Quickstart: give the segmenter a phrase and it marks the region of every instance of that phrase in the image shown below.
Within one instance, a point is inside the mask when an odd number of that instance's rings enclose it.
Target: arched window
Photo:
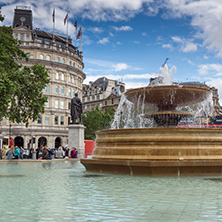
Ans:
[[[51,56],[49,55],[47,55],[46,58],[47,61],[50,61],[51,60]]]
[[[56,59],[56,62],[60,62],[60,58],[58,56]]]
[[[55,92],[57,93],[55,94],[59,94],[59,86],[56,86]]]
[[[64,80],[65,78],[64,77],[64,73],[62,73],[61,76],[61,80],[65,81]]]
[[[56,79],[59,79],[59,74],[60,73],[56,72]]]
[[[65,59],[63,57],[62,62],[62,64],[65,64]]]
[[[44,59],[44,55],[42,54],[40,54],[39,57],[39,59]]]
[[[70,67],[72,65],[72,61],[70,61],[69,63]]]

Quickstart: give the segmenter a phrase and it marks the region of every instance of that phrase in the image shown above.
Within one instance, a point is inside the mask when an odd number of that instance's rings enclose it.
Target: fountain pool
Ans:
[[[165,176],[206,175],[222,174],[222,129],[213,128],[209,129],[205,128],[177,128],[179,122],[194,115],[187,107],[193,105],[197,107],[200,102],[208,105],[207,99],[213,99],[209,87],[204,84],[194,85],[190,85],[189,83],[165,85],[162,84],[163,78],[160,78],[161,84],[127,90],[124,95],[129,102],[119,106],[116,112],[121,115],[113,125],[117,125],[116,129],[97,131],[96,145],[92,159],[82,159],[81,162],[89,171],[93,171],[119,173],[124,173],[132,175]],[[142,123],[146,121],[146,118],[153,119],[157,127],[147,127]],[[129,103],[133,104],[133,113],[137,114],[130,118],[127,112],[132,109],[125,106]],[[118,128],[119,124],[115,124],[119,121],[131,126],[131,128]],[[145,107],[150,107],[154,110],[150,112]],[[164,73],[168,70],[167,65],[164,66]],[[171,72],[166,73],[169,81]],[[126,120],[122,116],[126,112],[127,114]],[[138,123],[135,128],[132,126],[134,122]],[[182,111],[181,107],[186,107],[186,111]],[[201,112],[206,112],[203,108]],[[137,127],[141,125],[144,127]]]
[[[108,174],[87,172],[83,166],[77,161],[47,162],[21,162],[0,162],[0,221],[20,221],[24,222],[35,221],[82,221],[111,222],[157,221],[171,222],[178,221],[222,221],[222,193],[221,188],[222,180],[222,176],[182,177],[149,177]]]

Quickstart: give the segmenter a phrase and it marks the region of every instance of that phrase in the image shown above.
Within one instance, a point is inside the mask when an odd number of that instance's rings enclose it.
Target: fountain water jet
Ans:
[[[180,120],[185,118],[189,118],[196,115],[187,111],[183,111],[183,107],[197,104],[207,100],[211,95],[210,90],[207,86],[202,84],[196,86],[186,83],[182,84],[166,85],[163,84],[163,78],[159,78],[160,82],[156,81],[155,85],[129,90],[125,93],[126,100],[122,99],[120,105],[125,105],[125,110],[128,117],[132,114],[136,119],[131,118],[129,122],[120,115],[119,116],[119,122],[128,127],[136,126],[136,128],[131,128],[103,130],[97,132],[96,146],[92,159],[82,159],[81,163],[85,166],[87,170],[94,171],[117,173],[124,173],[134,175],[149,175],[153,176],[164,175],[197,175],[222,174],[222,129],[214,128],[180,128],[176,127]],[[147,128],[146,124],[151,118],[158,127]],[[118,121],[116,119],[111,127],[118,128]],[[167,69],[167,65],[164,65],[164,73]],[[121,114],[121,108],[115,112]],[[146,111],[152,109],[151,113]],[[135,112],[133,106],[137,108]]]

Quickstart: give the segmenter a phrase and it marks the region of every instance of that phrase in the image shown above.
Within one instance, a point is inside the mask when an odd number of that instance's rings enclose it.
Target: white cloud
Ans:
[[[194,52],[197,51],[197,44],[193,43],[193,40],[191,39],[187,39],[176,36],[173,36],[172,39],[174,42],[179,44],[180,48],[181,51],[186,53],[190,52]]]
[[[176,17],[180,17],[189,16],[191,19],[191,24],[196,28],[198,28],[198,32],[196,36],[203,39],[204,44],[209,50],[217,52],[218,56],[222,56],[222,28],[221,30],[222,24],[222,0],[204,0],[194,1],[188,0],[190,1],[184,0],[168,0],[170,1],[164,0],[164,6],[169,9],[165,11],[171,12],[170,16]]]
[[[116,63],[118,64],[114,64],[113,67],[115,72],[117,72],[122,70],[126,70],[128,67],[129,66],[125,63]]]
[[[144,74],[131,74],[119,75],[107,74],[106,76],[108,79],[119,80],[123,81],[125,83],[126,87],[126,89],[139,87],[148,86],[150,79],[157,76],[157,74],[150,74],[146,73]],[[103,76],[101,75],[87,75],[86,79],[84,80],[84,84],[88,84],[90,81],[94,81],[99,78]]]
[[[96,33],[102,33],[103,31],[104,30],[98,27],[90,27],[87,29],[91,32]]]
[[[116,31],[132,31],[133,30],[132,27],[128,26],[123,26],[119,27],[113,26],[112,28]]]
[[[161,46],[162,48],[171,49],[172,51],[173,47],[171,44],[164,44]]]
[[[105,37],[104,38],[98,41],[97,43],[99,44],[103,44],[104,45],[108,43],[109,42],[109,38]]]
[[[216,75],[219,73],[217,72],[222,72],[222,65],[220,64],[203,64],[199,65],[198,73],[201,75]]]
[[[197,51],[197,45],[193,43],[187,43],[182,49],[182,51],[186,53],[189,52],[193,52]]]

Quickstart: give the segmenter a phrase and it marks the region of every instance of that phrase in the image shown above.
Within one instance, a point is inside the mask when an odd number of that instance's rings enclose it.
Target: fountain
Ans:
[[[97,131],[96,146],[92,159],[81,159],[81,163],[90,171],[94,171],[116,173],[121,173],[133,175],[166,176],[201,175],[222,174],[222,129],[218,128],[207,128],[177,127],[180,121],[195,117],[194,113],[188,111],[190,106],[202,103],[211,97],[211,93],[209,88],[205,84],[193,85],[189,83],[177,84],[170,84],[172,69],[168,71],[168,67],[165,63],[160,69],[159,76],[151,82],[149,86],[145,87],[128,90],[123,97],[128,99],[121,103],[125,105],[125,111],[122,111],[120,105],[117,111],[115,120],[112,126],[113,129]],[[133,114],[135,120],[130,120],[128,112],[133,107],[137,107],[137,111]],[[127,121],[122,117],[124,113],[127,113]],[[152,123],[152,127],[147,126],[147,122]],[[122,125],[122,129],[117,128]],[[128,103],[130,107],[126,107]]]

